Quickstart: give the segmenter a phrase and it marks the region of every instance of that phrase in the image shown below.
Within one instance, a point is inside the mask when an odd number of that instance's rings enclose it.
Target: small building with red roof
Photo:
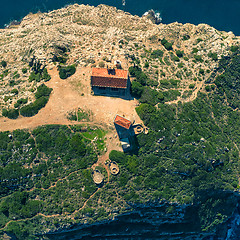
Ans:
[[[114,119],[114,124],[120,140],[121,142],[122,147],[124,151],[129,151],[132,149],[132,145],[131,147],[135,134],[135,133],[133,129],[132,122],[129,120],[119,115],[116,115]]]
[[[131,121],[119,115],[116,115],[114,120],[114,124],[115,124],[121,127],[127,129],[125,130],[129,130],[130,126],[131,128],[132,123]]]
[[[93,91],[95,95],[99,95],[122,96],[128,96],[130,88],[130,82],[127,70],[118,69],[98,68],[92,68],[91,82],[91,86]]]

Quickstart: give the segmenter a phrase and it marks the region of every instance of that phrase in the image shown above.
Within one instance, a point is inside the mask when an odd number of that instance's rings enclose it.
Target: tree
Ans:
[[[65,79],[71,76],[76,72],[76,68],[75,65],[69,65],[71,66],[64,67],[60,66],[59,69],[59,75],[61,79]]]
[[[131,92],[134,97],[139,98],[140,98],[143,91],[143,87],[139,82],[133,81],[131,84]]]
[[[183,54],[184,52],[180,50],[178,50],[177,49],[176,54],[179,58],[183,57]]]
[[[3,66],[5,68],[7,65],[6,61],[2,60],[4,61],[1,61],[2,68]]]
[[[86,151],[86,147],[83,141],[83,139],[81,135],[79,134],[75,134],[77,135],[74,135],[71,139],[69,143],[70,145],[70,151],[76,154],[81,156],[85,155]]]

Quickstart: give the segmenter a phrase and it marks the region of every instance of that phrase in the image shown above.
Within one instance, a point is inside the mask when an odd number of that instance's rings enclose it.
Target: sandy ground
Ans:
[[[113,121],[116,114],[122,115],[132,121],[138,123],[142,123],[135,110],[137,104],[137,100],[125,100],[120,98],[116,98],[101,96],[92,96],[91,93],[90,80],[91,68],[79,68],[73,76],[65,80],[60,79],[56,67],[54,67],[48,71],[52,78],[50,81],[46,83],[47,86],[53,88],[49,101],[45,107],[40,110],[38,114],[32,117],[20,117],[16,120],[12,120],[4,117],[0,118],[0,131],[29,128],[35,128],[35,127],[47,124],[73,124],[73,122],[68,121],[66,117],[67,113],[75,109],[80,108],[92,111],[93,115],[92,124],[99,124],[108,129],[114,129]]]

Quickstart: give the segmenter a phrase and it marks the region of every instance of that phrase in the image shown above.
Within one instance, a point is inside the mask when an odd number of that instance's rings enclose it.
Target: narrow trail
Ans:
[[[197,83],[195,88],[191,95],[188,98],[184,99],[180,97],[178,99],[171,101],[165,103],[167,104],[177,104],[179,101],[183,103],[186,103],[194,101],[197,97],[198,93],[202,88],[204,84],[204,81]]]

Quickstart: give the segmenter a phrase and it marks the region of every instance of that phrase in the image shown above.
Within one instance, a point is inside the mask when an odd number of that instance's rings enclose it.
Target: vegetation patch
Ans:
[[[168,42],[164,37],[161,41],[161,44],[168,50],[172,50],[172,43]]]
[[[38,87],[36,92],[35,95],[36,100],[34,102],[24,106],[21,108],[20,109],[20,114],[25,117],[29,117],[33,116],[37,114],[41,108],[45,107],[49,99],[50,94],[52,91],[52,89],[47,87],[45,84],[43,84]]]
[[[44,70],[37,69],[36,71],[32,71],[30,74],[29,79],[30,82],[34,81],[38,82],[42,81],[42,80],[46,82],[50,80],[51,78],[51,77],[48,73],[46,68],[42,69]]]
[[[65,79],[73,75],[76,71],[76,66],[74,65],[67,66],[63,66],[59,65],[58,69],[59,71],[59,75],[61,79]]]
[[[16,235],[18,239],[28,239],[35,233],[39,233],[44,228],[50,225],[54,227],[54,219],[51,215],[59,215],[66,216],[81,208],[85,202],[97,189],[92,179],[90,167],[97,161],[97,152],[103,148],[104,142],[105,131],[97,127],[71,126],[70,130],[68,126],[52,125],[47,125],[34,129],[31,133],[27,130],[16,130],[12,132],[0,132],[0,228],[4,227],[11,219],[13,223],[4,229]],[[39,220],[38,213],[49,215],[50,222],[41,224],[37,227]],[[20,222],[15,221],[24,219]],[[33,218],[28,221],[27,218]],[[24,225],[25,221],[29,223]],[[91,136],[91,140],[87,135]]]
[[[91,121],[92,119],[93,114],[91,110],[84,110],[80,108],[78,108],[75,112],[75,110],[68,113],[68,114],[67,118],[72,121]]]
[[[19,114],[19,111],[16,109],[12,109],[6,110],[8,109],[3,109],[2,112],[2,116],[6,117],[10,119],[14,119],[18,118]]]

